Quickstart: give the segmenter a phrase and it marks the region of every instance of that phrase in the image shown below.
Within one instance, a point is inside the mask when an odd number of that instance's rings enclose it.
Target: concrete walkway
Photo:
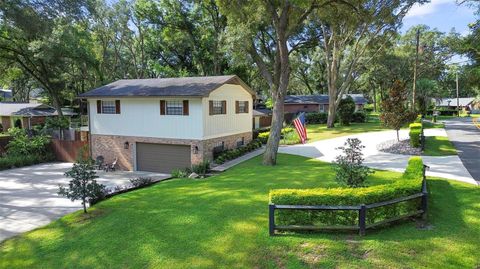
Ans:
[[[468,170],[474,179],[480,184],[480,131],[473,123],[471,118],[457,118],[459,119],[445,121],[445,127],[447,131],[449,139],[454,145],[458,152],[460,158],[463,164]]]
[[[279,153],[285,153],[298,155],[316,159],[328,162],[333,162],[336,156],[342,153],[337,148],[344,145],[347,138],[356,138],[360,139],[365,147],[363,151],[365,160],[364,164],[373,168],[402,172],[404,171],[410,156],[406,155],[394,154],[381,152],[377,150],[376,146],[385,141],[396,139],[396,131],[382,131],[380,132],[372,132],[353,135],[318,141],[302,145],[284,146],[279,149]],[[440,157],[422,156],[424,163],[431,167],[427,174],[431,176],[436,176],[456,180],[473,184],[477,184],[468,171],[463,165],[459,157],[455,156],[444,156]],[[425,136],[447,136],[445,129],[425,129]],[[400,130],[400,139],[408,139],[408,130]]]
[[[49,223],[53,220],[57,219],[64,215],[81,209],[81,204],[79,201],[73,202],[57,195],[58,189],[58,184],[68,185],[69,179],[64,176],[65,171],[71,168],[72,163],[49,163],[14,169],[6,170],[0,172],[0,242],[10,237],[26,231],[31,230]],[[124,185],[129,184],[129,179],[140,177],[150,177],[158,180],[167,178],[171,175],[145,172],[130,172],[119,171],[106,173],[104,172],[99,172],[97,181],[111,188],[117,185]]]
[[[254,151],[248,153],[242,156],[237,158],[230,161],[228,161],[220,165],[214,166],[216,167],[211,168],[212,171],[221,172],[222,172],[230,168],[250,159],[260,155],[264,153],[265,149],[266,148],[262,147]]]

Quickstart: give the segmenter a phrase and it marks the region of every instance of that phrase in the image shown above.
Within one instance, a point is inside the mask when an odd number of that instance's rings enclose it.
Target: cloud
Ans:
[[[456,3],[455,2],[454,0],[432,0],[431,2],[421,5],[417,4],[413,5],[413,6],[406,15],[405,18],[421,17],[425,17],[427,15],[434,13],[438,10],[438,7],[444,4],[452,3]]]

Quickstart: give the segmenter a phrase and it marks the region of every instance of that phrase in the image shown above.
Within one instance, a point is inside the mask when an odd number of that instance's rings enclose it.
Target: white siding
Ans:
[[[214,91],[210,93],[209,97],[202,100],[203,104],[204,126],[204,138],[206,139],[230,135],[241,133],[250,132],[252,131],[252,117],[253,99],[251,94],[242,87],[238,85],[229,84],[225,84]],[[226,100],[227,105],[226,114],[218,115],[209,115],[209,100]],[[248,113],[243,113],[235,114],[235,101],[248,101],[249,103]]]
[[[184,98],[115,98],[121,102],[121,114],[97,114],[96,99],[89,99],[91,123],[91,134],[133,136],[162,138],[185,139],[201,139],[203,131],[202,116],[202,99],[198,98],[194,99],[189,99],[189,116],[177,115],[160,115],[160,100],[187,100]],[[106,100],[115,100],[113,99],[103,99]]]

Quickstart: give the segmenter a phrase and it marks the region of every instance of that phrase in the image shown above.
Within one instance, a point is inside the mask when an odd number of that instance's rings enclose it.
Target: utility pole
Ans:
[[[415,111],[415,107],[416,91],[417,70],[418,62],[419,46],[420,30],[421,29],[417,29],[416,36],[416,47],[415,58],[414,67],[413,82],[412,101],[412,111]]]
[[[459,101],[459,84],[458,73],[458,69],[456,72],[456,89],[457,105],[457,114],[458,118],[460,116]]]

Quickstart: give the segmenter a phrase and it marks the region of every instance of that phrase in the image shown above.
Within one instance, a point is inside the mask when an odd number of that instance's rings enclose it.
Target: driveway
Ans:
[[[472,118],[456,118],[458,119],[445,121],[445,126],[450,140],[454,145],[458,152],[459,156],[463,163],[470,173],[475,180],[480,183],[480,131],[472,122]]]
[[[49,163],[14,169],[6,170],[0,172],[0,242],[10,237],[23,232],[28,231],[47,224],[53,220],[57,219],[66,214],[80,209],[81,205],[80,201],[72,202],[68,199],[58,196],[58,184],[68,184],[69,180],[63,175],[73,165],[70,163]],[[119,185],[125,185],[129,183],[129,179],[136,178],[142,176],[160,180],[171,177],[167,174],[163,174],[144,172],[131,172],[119,171],[106,173],[102,171],[98,173],[98,182],[103,184],[110,188]]]
[[[347,138],[356,138],[360,139],[365,147],[363,151],[365,160],[364,164],[370,167],[380,169],[400,172],[404,171],[410,156],[404,155],[381,152],[377,150],[377,145],[385,141],[396,139],[396,131],[382,131],[380,132],[370,132],[318,141],[302,145],[285,146],[280,148],[278,152],[293,154],[307,157],[329,162],[333,162],[337,155],[341,155],[341,151],[336,148],[343,146]],[[439,157],[427,156],[422,156],[423,162],[431,168],[427,172],[428,175],[451,179],[477,185],[477,184],[463,164],[459,157],[455,156],[443,156]],[[439,128],[437,129],[425,129],[425,136],[447,136],[444,129]],[[400,139],[408,139],[408,130],[400,130]]]

